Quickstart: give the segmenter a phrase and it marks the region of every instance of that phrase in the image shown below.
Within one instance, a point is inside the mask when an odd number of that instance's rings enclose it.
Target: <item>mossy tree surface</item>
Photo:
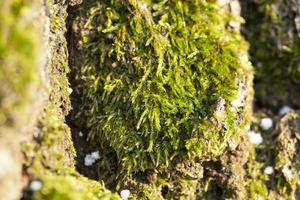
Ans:
[[[120,197],[103,188],[102,185],[95,181],[93,181],[79,175],[73,174],[66,174],[63,176],[59,176],[51,174],[52,175],[47,175],[43,176],[42,181],[44,184],[42,190],[37,193],[33,196],[32,200],[62,200],[60,199],[69,200],[120,200]]]
[[[89,139],[92,143],[100,145],[102,154],[108,159],[115,154],[123,170],[127,172],[160,166],[167,166],[174,157],[184,158],[208,155],[216,155],[221,153],[227,145],[228,141],[242,132],[245,124],[245,97],[239,94],[241,84],[247,88],[251,78],[251,68],[247,58],[247,45],[240,35],[238,31],[230,31],[228,27],[230,20],[235,17],[228,13],[223,13],[216,2],[199,0],[195,1],[129,1],[88,1],[90,9],[88,19],[83,32],[86,58],[86,62],[77,78],[82,82],[78,87],[83,97],[83,104],[79,117],[88,119],[83,122],[89,131]],[[239,98],[241,103],[235,107],[233,102]]]
[[[1,1],[0,6],[0,15],[1,19],[0,26],[0,96],[0,136],[12,128],[18,128],[19,132],[29,120],[28,119],[30,115],[29,106],[33,101],[32,93],[36,92],[39,78],[38,61],[39,44],[41,41],[41,37],[35,37],[35,33],[41,31],[37,23],[32,23],[36,16],[32,13],[32,8],[37,4],[30,1],[22,0],[16,0],[12,1]]]
[[[248,0],[245,4],[243,13],[246,21],[245,28],[245,34],[251,46],[250,51],[251,58],[256,69],[255,89],[257,102],[261,105],[270,107],[277,112],[279,107],[284,103],[293,107],[299,107],[300,54],[300,23],[299,1],[287,0]],[[246,186],[249,194],[249,198],[254,199],[262,197],[266,199],[299,199],[299,175],[296,171],[300,168],[298,160],[299,152],[295,149],[299,149],[297,136],[299,131],[299,113],[292,112],[287,114],[280,119],[272,113],[272,117],[277,125],[276,130],[270,131],[261,130],[257,121],[253,126],[254,130],[262,133],[264,144],[256,147],[247,164],[246,169],[249,176]],[[271,166],[275,168],[274,172],[270,175],[263,173],[266,166]],[[273,112],[264,110],[256,113],[257,116],[261,115],[265,117]]]
[[[267,113],[261,112],[257,112],[253,119],[252,130],[262,133],[263,143],[250,149],[247,162],[244,166],[245,174],[245,183],[240,187],[245,187],[247,199],[255,199],[259,198],[270,199],[300,199],[299,164],[299,123],[300,118],[299,111],[288,112],[285,116],[278,117],[276,116],[271,116],[276,124],[273,129],[267,130],[263,130],[259,125],[260,119],[266,116]],[[272,173],[268,173],[265,171],[267,167],[272,167]]]
[[[300,19],[299,2],[292,0],[259,0],[257,1],[248,1],[245,6],[244,16],[246,20],[245,31],[248,40],[251,44],[250,55],[251,53],[252,61],[256,68],[256,95],[259,101],[272,106],[278,106],[278,104],[288,103],[299,106],[299,97],[298,92],[300,76]]]
[[[38,93],[42,87],[39,70],[41,62],[39,51],[42,45],[41,28],[37,19],[38,11],[38,5],[36,1],[24,0],[15,0],[9,1],[5,0],[0,2],[0,97],[0,164],[1,168],[0,179],[0,196],[4,199],[15,199],[19,198],[22,187],[21,178],[21,158],[19,146],[20,141],[28,130],[32,128],[40,108],[41,98],[34,99],[34,94]]]
[[[49,52],[45,53],[50,55],[49,60],[45,69],[48,80],[47,100],[38,120],[35,129],[31,132],[32,138],[28,141],[24,141],[22,145],[22,149],[25,159],[23,164],[24,172],[29,178],[29,181],[37,180],[41,181],[42,187],[40,190],[33,194],[32,199],[67,199],[74,200],[119,199],[118,195],[112,193],[104,187],[101,183],[90,180],[80,175],[75,169],[75,151],[71,137],[70,129],[65,120],[66,116],[71,109],[71,105],[69,96],[72,91],[69,86],[67,75],[69,72],[66,33],[66,22],[68,1],[60,1],[48,0],[46,4],[49,11],[48,16],[49,24],[46,24],[45,30],[49,29],[49,33],[45,33]],[[28,188],[30,194],[30,188]]]
[[[66,30],[65,23],[67,4],[64,2],[56,3],[50,0],[46,3],[50,10],[49,17],[49,23],[47,28],[51,31],[47,35],[49,38],[48,44],[50,59],[45,68],[48,79],[48,89],[47,94],[48,98],[38,120],[36,127],[32,132],[33,137],[31,141],[25,142],[22,146],[26,159],[24,167],[28,169],[27,173],[34,176],[39,176],[45,173],[46,169],[55,172],[63,171],[67,167],[73,167],[75,152],[71,139],[70,129],[65,122],[65,117],[70,110],[69,87],[69,83],[67,78],[67,74],[69,71],[67,60],[67,55],[66,40],[64,36]]]

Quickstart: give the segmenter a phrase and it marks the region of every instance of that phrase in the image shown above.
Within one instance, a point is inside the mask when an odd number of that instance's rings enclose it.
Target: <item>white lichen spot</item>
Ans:
[[[272,166],[268,166],[264,169],[264,173],[268,175],[270,175],[274,173],[274,168]]]
[[[263,141],[263,139],[260,133],[257,133],[253,131],[249,131],[248,134],[249,138],[251,143],[257,145],[261,144]]]
[[[110,33],[107,35],[107,39],[112,40],[114,37],[114,35]]]
[[[83,134],[80,130],[78,134],[80,136],[78,137],[83,137]]]
[[[231,105],[235,108],[245,107],[244,106],[244,104],[240,98],[237,98],[237,99],[231,102]]]
[[[95,151],[97,152],[93,152],[90,154],[88,154],[85,156],[84,163],[85,166],[91,166],[100,158],[99,151]]]
[[[266,131],[267,130],[271,129],[273,126],[273,120],[270,118],[262,118],[260,123],[260,127],[264,130]]]
[[[288,181],[290,181],[292,178],[293,177],[291,169],[287,166],[289,165],[285,165],[282,170],[282,172],[287,180]]]
[[[237,148],[236,147],[239,145],[233,140],[229,140],[228,143],[229,148],[233,150]]]
[[[140,6],[140,7],[142,10],[146,10],[148,6],[146,3],[142,3]]]
[[[95,158],[93,159],[98,160],[100,158],[99,151],[98,151],[91,153],[92,158]]]
[[[67,90],[69,94],[72,94],[73,91],[72,88],[68,88]]]
[[[87,154],[85,157],[84,161],[84,165],[87,166],[92,166],[93,165],[95,161],[90,154]]]
[[[128,199],[130,195],[130,191],[127,189],[125,189],[121,191],[120,194],[122,200],[128,200]]]
[[[278,114],[281,116],[285,115],[286,114],[292,110],[292,108],[288,107],[290,106],[284,105],[285,106],[281,107]]]
[[[113,68],[116,68],[117,66],[117,62],[113,62],[112,65]]]
[[[249,58],[247,54],[245,53],[241,53],[240,55],[240,59],[242,63],[248,63],[249,62]]]
[[[41,181],[37,180],[35,180],[31,182],[29,187],[31,191],[35,192],[39,191],[42,187],[42,185]]]

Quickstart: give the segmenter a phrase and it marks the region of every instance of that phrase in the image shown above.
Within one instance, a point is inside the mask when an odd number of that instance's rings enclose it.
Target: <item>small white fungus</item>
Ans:
[[[95,151],[97,152],[92,152],[91,154],[87,154],[85,157],[84,162],[85,166],[91,166],[100,158],[99,151]]]
[[[130,191],[127,189],[123,190],[120,192],[121,199],[123,200],[127,200],[128,199],[130,195]]]
[[[114,35],[110,33],[110,34],[107,35],[107,39],[111,39],[110,40],[114,38]]]
[[[264,170],[264,173],[268,175],[269,175],[273,174],[274,170],[275,169],[271,166],[267,166]]]
[[[264,130],[268,130],[273,127],[273,120],[270,118],[262,118],[260,123],[260,127]]]
[[[41,181],[35,180],[31,182],[29,187],[31,191],[35,191],[34,192],[38,191],[42,188],[42,184]]]
[[[286,114],[292,110],[293,109],[286,105],[282,107],[281,107],[278,114],[281,116],[285,115]]]
[[[92,166],[93,165],[95,161],[90,154],[87,154],[85,157],[84,162],[85,166]]]
[[[96,160],[100,158],[99,151],[97,151],[92,153],[91,154],[92,158],[94,158]]]
[[[71,94],[73,92],[72,88],[69,88],[67,89],[69,94]]]
[[[83,137],[83,133],[81,131],[77,134],[81,137]]]
[[[263,141],[263,139],[260,133],[257,133],[253,131],[249,131],[248,134],[249,138],[251,143],[257,145],[261,144]]]
[[[229,148],[234,149],[239,145],[233,140],[229,140],[228,143]]]

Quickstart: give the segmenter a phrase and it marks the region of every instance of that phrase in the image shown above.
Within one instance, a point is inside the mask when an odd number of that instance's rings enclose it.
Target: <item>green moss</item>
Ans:
[[[266,186],[266,181],[268,180],[268,176],[267,175],[263,173],[263,167],[262,163],[255,161],[253,157],[251,157],[248,162],[247,165],[247,169],[246,169],[249,176],[245,183],[245,187],[246,187],[248,193],[247,196],[249,199],[254,200],[260,198],[267,198],[269,193],[268,194],[268,190]]]
[[[54,38],[49,42],[52,47],[52,55],[48,70],[50,83],[50,101],[58,107],[60,111],[59,114],[65,116],[66,116],[71,108],[71,105],[69,96],[70,94],[69,83],[67,75],[69,73],[67,44],[65,36],[66,30],[66,22],[65,22],[67,15],[66,8],[67,10],[67,4],[63,1],[57,3],[52,0],[48,0],[48,4],[50,8],[50,28],[51,34]]]
[[[282,117],[273,116],[267,115],[273,118],[275,126],[271,130],[265,131],[259,128],[260,118],[266,117],[266,113],[258,112],[255,119],[253,121],[252,130],[261,133],[265,141],[251,150],[245,168],[246,175],[245,178],[245,186],[247,193],[247,199],[256,199],[260,197],[267,199],[299,199],[299,190],[300,186],[298,173],[300,168],[299,161],[299,139],[298,135],[299,131],[299,123],[300,121],[299,112],[291,112]],[[264,169],[269,166],[273,167],[274,171],[272,174],[265,174]]]
[[[90,180],[76,173],[74,168],[75,150],[72,142],[70,129],[66,123],[65,118],[71,108],[69,95],[70,91],[67,75],[69,71],[68,64],[67,45],[65,37],[66,30],[66,26],[65,22],[67,14],[66,10],[68,5],[63,2],[58,2],[49,0],[48,4],[50,11],[50,40],[49,42],[51,58],[47,66],[47,73],[49,80],[49,98],[39,118],[36,128],[32,133],[33,137],[32,140],[22,143],[22,149],[25,157],[25,161],[23,167],[30,180],[41,180],[42,184],[42,189],[34,193],[32,199],[37,200],[43,199],[56,200],[64,199],[68,200],[88,200],[105,199],[109,200],[120,199],[118,195],[112,193],[104,188],[101,183]]]
[[[67,15],[66,12],[67,7],[63,2],[59,3],[49,0],[48,5],[50,9],[50,39],[49,44],[51,47],[51,59],[48,64],[46,70],[49,80],[49,99],[40,115],[36,129],[32,133],[33,137],[33,141],[25,142],[23,145],[23,151],[26,157],[25,163],[24,164],[29,174],[34,177],[37,177],[45,173],[45,171],[59,172],[64,171],[65,168],[74,166],[75,149],[72,142],[70,129],[65,121],[65,117],[70,109],[69,88],[69,83],[67,78],[67,74],[69,71],[67,61],[67,47],[66,40],[64,36],[66,29],[65,19]]]
[[[237,108],[231,107],[231,102],[239,97],[238,92],[243,84],[247,88],[251,78],[251,68],[247,59],[247,45],[238,32],[227,30],[227,24],[234,17],[221,11],[217,4],[206,1],[132,1],[88,1],[87,5],[90,9],[83,36],[86,47],[86,63],[82,68],[81,73],[77,75],[77,79],[81,84],[77,86],[83,97],[83,104],[78,115],[89,132],[89,140],[100,147],[104,157],[108,159],[116,155],[118,161],[121,165],[121,171],[141,170],[169,164],[172,159],[176,157],[184,158],[207,155],[216,155],[222,153],[230,139],[236,136],[238,132],[243,132],[246,116],[244,107]],[[245,103],[244,95],[241,100]]]
[[[12,127],[17,129],[12,129],[14,133],[20,132],[21,128],[29,122],[30,116],[29,106],[32,106],[33,95],[38,84],[39,77],[38,62],[38,55],[41,37],[34,35],[40,31],[38,24],[32,23],[34,16],[31,9],[37,4],[30,1],[24,0],[15,0],[11,1],[1,1],[0,6],[0,16],[1,20],[0,25],[0,104],[0,135],[9,131]]]
[[[68,113],[70,109],[70,101],[69,97],[70,93],[69,84],[67,77],[69,71],[68,64],[67,45],[65,37],[66,27],[65,21],[67,14],[66,12],[67,6],[64,2],[57,2],[49,0],[48,4],[50,11],[50,38],[49,45],[51,57],[46,70],[49,83],[48,92],[49,98],[45,105],[43,110],[40,115],[35,129],[31,132],[33,136],[31,140],[27,141],[22,144],[22,150],[25,158],[23,165],[24,172],[28,175],[30,180],[41,180],[43,185],[41,190],[33,194],[33,199],[47,199],[51,200],[60,199],[81,200],[112,199],[120,199],[118,195],[110,193],[101,183],[90,180],[76,173],[74,165],[75,150],[72,142],[70,129],[65,121],[65,117]]]
[[[276,158],[276,168],[280,173],[278,184],[278,189],[281,194],[285,194],[290,198],[299,198],[300,181],[299,177],[300,165],[299,159],[300,161],[300,112],[291,112],[280,119],[278,128],[279,134],[277,139],[276,148],[277,153]]]
[[[60,175],[62,176],[54,175],[46,175],[41,178],[42,184],[42,188],[39,192],[35,193],[32,199],[35,200],[62,200],[60,199],[69,200],[100,200],[98,199],[105,200],[120,200],[120,197],[118,195],[114,194],[107,190],[99,183],[95,181],[88,180],[87,178],[82,177],[75,174],[71,175],[67,174],[68,175]]]
[[[70,131],[69,127],[65,124],[63,116],[59,116],[59,111],[57,111],[57,105],[53,104],[49,104],[44,110],[40,118],[38,126],[33,133],[33,141],[25,142],[22,145],[22,150],[26,158],[24,164],[27,172],[32,177],[36,178],[42,175],[47,171],[51,171],[54,173],[58,173],[62,172],[70,167],[74,166],[74,160],[75,152],[71,138]]]
[[[256,88],[256,93],[259,100],[267,101],[271,95],[270,102],[275,102],[271,98],[272,98],[291,103],[298,101],[291,98],[299,86],[300,74],[300,61],[299,57],[300,51],[300,30],[297,30],[296,23],[296,19],[299,15],[296,10],[297,5],[294,5],[294,1],[288,0],[260,0],[256,1],[252,1],[247,4],[245,15],[246,20],[245,33],[251,45],[250,53],[254,64],[256,67],[256,79],[257,83]]]
[[[117,190],[124,188],[130,188],[132,194],[131,197],[133,199],[152,199],[156,200],[169,199],[194,199],[199,196],[199,191],[200,185],[203,181],[203,168],[199,162],[184,161],[186,162],[182,162],[172,163],[172,167],[164,168],[159,168],[155,171],[151,170],[147,170],[144,172],[140,172],[132,176],[120,181]]]

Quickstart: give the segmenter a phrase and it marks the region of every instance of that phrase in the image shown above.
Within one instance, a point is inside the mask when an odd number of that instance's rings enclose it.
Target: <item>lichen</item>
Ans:
[[[89,1],[85,2],[88,12],[87,21],[82,31],[85,60],[85,64],[81,68],[81,72],[76,74],[78,84],[76,89],[83,102],[76,117],[81,119],[82,126],[89,131],[89,141],[98,146],[105,162],[116,157],[116,161],[120,167],[119,172],[130,172],[166,166],[176,157],[190,159],[199,156],[217,155],[222,153],[230,139],[238,138],[238,134],[243,132],[248,116],[248,95],[251,96],[250,88],[252,76],[251,66],[247,59],[247,45],[238,31],[230,30],[229,25],[230,20],[237,17],[223,11],[215,1],[132,1]],[[238,107],[234,107],[230,104],[240,97],[241,103]],[[240,90],[245,90],[246,95],[239,95]]]

